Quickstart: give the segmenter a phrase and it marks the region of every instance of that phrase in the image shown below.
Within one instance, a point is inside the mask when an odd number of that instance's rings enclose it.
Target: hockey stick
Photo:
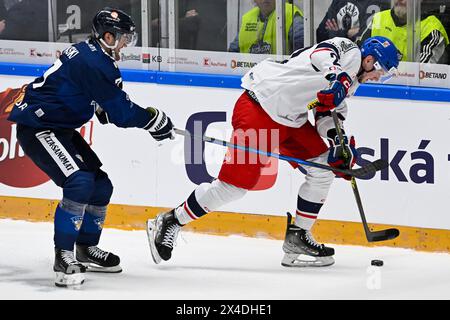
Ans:
[[[400,233],[398,229],[388,229],[377,231],[372,231],[369,229],[362,204],[362,202],[356,182],[355,176],[351,176],[351,184],[356,201],[363,224],[364,229],[368,242],[373,242],[390,240],[398,237]],[[340,142],[343,152],[344,158],[348,159],[349,155],[345,146],[343,134],[335,108],[331,112],[334,123]],[[314,104],[314,102],[311,104],[310,105]]]
[[[294,162],[301,165],[319,168],[326,170],[342,173],[353,177],[357,177],[361,178],[380,170],[384,169],[388,166],[387,162],[381,159],[375,161],[363,167],[356,169],[344,169],[336,168],[319,163],[309,161],[295,158],[275,153],[260,150],[235,144],[214,138],[205,136],[192,135],[188,132],[180,129],[174,128],[175,133],[183,136],[187,138],[192,138],[219,145],[262,155],[275,158],[286,161],[290,162]]]

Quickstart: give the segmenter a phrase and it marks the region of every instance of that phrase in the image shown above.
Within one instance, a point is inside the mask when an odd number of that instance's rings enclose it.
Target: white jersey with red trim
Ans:
[[[307,107],[310,102],[317,98],[317,92],[327,87],[329,83],[326,77],[331,74],[337,74],[343,71],[347,72],[354,82],[348,93],[353,94],[358,85],[357,77],[361,64],[361,53],[357,45],[348,39],[336,37],[322,42],[312,47],[300,49],[293,53],[288,60],[280,63],[269,59],[264,60],[249,71],[242,79],[242,87],[253,92],[263,108],[275,122],[291,127],[301,127],[308,119],[308,111]],[[342,112],[346,114],[346,107],[341,108]]]

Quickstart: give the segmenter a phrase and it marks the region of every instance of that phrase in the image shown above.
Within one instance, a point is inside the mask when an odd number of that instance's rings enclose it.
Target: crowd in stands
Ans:
[[[367,37],[379,35],[390,38],[399,49],[405,61],[410,59],[424,63],[437,63],[450,64],[449,44],[450,20],[450,0],[421,0],[420,35],[420,52],[414,57],[408,52],[407,25],[408,0],[331,0],[329,5],[315,31],[315,41],[318,42],[335,37],[346,37],[360,45]],[[184,49],[210,51],[224,51],[257,54],[275,54],[277,48],[276,33],[276,0],[241,0],[253,3],[253,8],[239,13],[237,33],[231,42],[227,44],[227,0],[206,1],[202,0],[178,0],[177,4],[178,16],[177,26],[178,33],[177,48]],[[0,39],[9,40],[49,41],[49,9],[49,0],[0,0]],[[285,39],[285,55],[304,47],[304,13],[296,1],[285,1],[285,26],[283,32]],[[149,22],[151,39],[149,43],[153,47],[161,45],[161,0],[151,0],[151,18]],[[69,6],[76,4],[80,7],[82,17],[92,2],[87,0],[69,1],[57,1],[58,11],[57,24],[64,25]],[[126,11],[134,9],[139,13],[141,2],[136,0],[124,0],[104,1],[95,1],[96,9],[110,3]],[[82,27],[75,32],[88,32],[83,29],[84,24],[90,26],[90,21],[80,17]],[[57,32],[62,32],[60,27]]]

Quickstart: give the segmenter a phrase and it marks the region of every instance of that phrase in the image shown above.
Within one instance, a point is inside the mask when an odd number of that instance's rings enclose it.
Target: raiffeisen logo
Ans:
[[[22,101],[24,96],[25,86],[17,89],[8,89],[0,94],[0,183],[4,184],[11,187],[24,188],[29,188],[41,185],[49,181],[49,177],[42,171],[25,155],[16,138],[17,124],[9,121],[7,119],[15,103]],[[92,121],[79,130],[83,137],[88,138],[88,143],[92,136]]]

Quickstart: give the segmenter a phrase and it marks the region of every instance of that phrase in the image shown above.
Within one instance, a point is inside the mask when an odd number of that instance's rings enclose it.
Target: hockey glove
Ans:
[[[171,139],[171,140],[175,139],[175,133],[173,129],[174,127],[171,120],[164,112],[154,108],[148,108],[146,109],[151,115],[151,119],[149,124],[145,127],[156,141],[161,141],[167,139]]]
[[[358,155],[358,153],[355,147],[355,140],[353,136],[350,136],[350,140],[345,134],[344,137],[345,153],[343,150],[338,136],[335,129],[333,129],[328,131],[328,138],[330,146],[329,150],[328,161],[329,165],[335,168],[344,169],[351,169],[355,165]],[[336,176],[341,177],[347,180],[351,180],[351,176],[343,174],[344,173],[334,172]]]
[[[320,104],[316,109],[320,112],[325,112],[333,109],[339,106],[346,97],[349,89],[353,83],[349,75],[345,72],[341,72],[340,74],[336,75],[331,75],[328,80],[330,81],[329,87],[318,92],[317,97]]]

